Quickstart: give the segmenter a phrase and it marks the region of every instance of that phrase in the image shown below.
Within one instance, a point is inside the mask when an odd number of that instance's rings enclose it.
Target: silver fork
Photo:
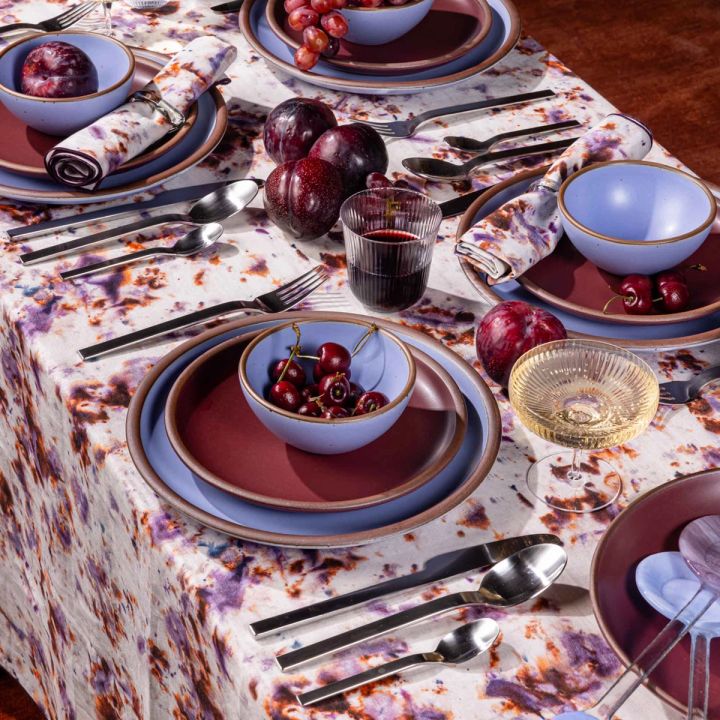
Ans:
[[[45,32],[55,32],[67,29],[91,12],[98,4],[98,0],[93,0],[72,6],[65,11],[54,17],[38,23],[27,23],[23,22],[0,26],[0,34],[22,29],[36,29]]]
[[[706,385],[716,379],[720,378],[720,365],[707,368],[691,378],[687,380],[666,382],[660,384],[660,403],[671,405],[685,404],[695,399]]]
[[[442,140],[453,149],[466,152],[484,153],[489,151],[493,146],[501,142],[509,139],[533,136],[571,128],[579,127],[582,124],[575,120],[569,120],[551,124],[527,128],[523,128],[501,133],[482,141],[462,136],[447,136]]]
[[[445,107],[427,111],[419,114],[412,118],[387,122],[356,120],[373,128],[380,134],[389,137],[402,138],[411,137],[419,125],[431,119],[443,116],[452,115],[477,110],[500,107],[535,100],[547,98],[556,96],[554,91],[548,89],[532,92]]]
[[[118,350],[134,346],[145,341],[193,326],[218,317],[242,311],[253,311],[272,314],[289,310],[307,297],[325,283],[329,277],[323,266],[317,266],[306,273],[272,291],[259,296],[252,300],[230,301],[206,308],[130,333],[79,350],[80,356],[85,360],[93,360]]]

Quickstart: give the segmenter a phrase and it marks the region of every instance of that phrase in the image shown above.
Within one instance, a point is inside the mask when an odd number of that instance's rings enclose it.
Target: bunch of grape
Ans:
[[[348,31],[348,25],[346,20],[337,10],[347,6],[347,0],[284,0],[284,7],[288,15],[288,23],[293,30],[303,33],[303,45],[295,52],[294,59],[295,64],[299,69],[308,70],[315,66],[321,56],[330,57],[336,55],[339,49],[339,39],[345,36]]]

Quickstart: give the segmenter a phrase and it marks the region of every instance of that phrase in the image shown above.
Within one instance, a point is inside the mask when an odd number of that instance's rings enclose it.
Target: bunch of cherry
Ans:
[[[311,357],[299,355],[299,344],[293,348],[289,357],[275,362],[270,369],[270,377],[274,384],[270,388],[267,399],[277,407],[304,416],[322,418],[330,420],[363,415],[376,411],[388,404],[389,400],[383,393],[375,391],[365,392],[358,384],[350,382],[352,353],[339,343],[325,342],[317,350],[317,356],[312,356],[316,361],[312,372],[314,382],[308,385],[305,370],[293,357]],[[356,353],[361,346],[362,340],[356,349]]]
[[[679,312],[685,310],[689,304],[690,296],[689,289],[684,275],[675,269],[657,274],[654,278],[646,275],[632,274],[625,277],[619,286],[619,294],[612,297],[605,306],[605,311],[612,301],[618,298],[622,299],[624,309],[628,314],[639,315],[645,315],[650,313],[655,309],[665,312]]]

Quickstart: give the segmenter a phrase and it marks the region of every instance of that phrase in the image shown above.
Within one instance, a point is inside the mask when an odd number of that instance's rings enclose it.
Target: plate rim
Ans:
[[[633,348],[662,350],[701,344],[720,338],[720,327],[699,333],[671,338],[647,339],[639,338],[631,339],[599,336],[567,330],[568,336],[574,338],[597,339],[624,347]],[[463,234],[469,230],[478,211],[491,199],[511,185],[524,180],[533,178],[545,173],[551,165],[546,165],[542,167],[516,173],[495,184],[473,201],[461,217],[457,228],[455,242],[460,242]],[[456,256],[466,277],[485,302],[493,306],[504,300],[496,293],[469,261],[460,256]]]
[[[633,662],[615,640],[599,610],[599,586],[598,567],[600,559],[609,538],[615,534],[621,518],[626,514],[633,515],[646,498],[663,492],[670,488],[674,489],[676,485],[706,475],[720,475],[720,467],[715,467],[702,470],[669,480],[649,490],[633,500],[610,524],[602,535],[594,552],[590,569],[590,579],[589,588],[592,610],[597,623],[605,640],[624,666],[629,667]],[[683,713],[687,713],[687,707],[651,680],[647,679],[644,684],[653,694],[672,707]]]
[[[322,86],[365,91],[372,90],[387,91],[389,86],[392,90],[403,89],[420,89],[440,87],[464,80],[488,69],[508,55],[520,39],[521,30],[519,14],[512,0],[500,0],[510,16],[510,25],[507,38],[492,55],[470,68],[447,75],[421,80],[405,81],[386,76],[377,80],[351,80],[322,76],[310,71],[302,71],[266,50],[255,35],[250,22],[250,15],[254,4],[265,0],[245,0],[240,10],[239,21],[241,32],[252,48],[271,64],[280,68],[295,78]]]
[[[228,482],[214,473],[197,460],[184,442],[178,429],[175,413],[182,389],[187,383],[190,377],[203,364],[234,345],[246,342],[264,331],[258,330],[234,336],[209,348],[188,365],[175,380],[166,400],[164,417],[167,434],[171,445],[184,464],[204,481],[217,488],[253,503],[286,511],[291,510],[307,512],[332,512],[359,509],[375,506],[403,496],[419,488],[431,480],[448,465],[457,452],[465,436],[467,427],[467,409],[461,393],[456,383],[444,368],[420,349],[409,346],[409,352],[418,353],[422,362],[429,366],[432,372],[439,376],[451,395],[455,408],[453,433],[438,459],[428,468],[416,474],[404,483],[385,492],[340,501],[312,501],[290,500],[249,491]]]
[[[170,364],[197,345],[223,333],[265,321],[255,315],[214,327],[180,344],[156,362],[141,382],[131,400],[126,419],[126,437],[130,456],[141,477],[160,497],[192,519],[208,527],[245,540],[286,547],[314,548],[359,546],[400,533],[409,532],[444,515],[468,498],[481,484],[493,466],[500,447],[502,428],[499,408],[491,391],[480,375],[458,355],[438,342],[438,348],[450,361],[467,365],[469,378],[482,398],[488,417],[486,450],[471,477],[441,500],[415,515],[384,527],[344,534],[318,536],[292,535],[250,528],[217,517],[196,507],[169,488],[151,466],[145,454],[140,435],[140,418],[145,399],[157,378]],[[278,317],[280,321],[308,317],[323,319],[360,319],[364,316],[348,313],[302,311],[266,315],[266,320]],[[429,340],[434,339],[414,328],[403,326],[403,332]],[[378,324],[395,324],[378,317]]]
[[[322,58],[327,64],[341,68],[363,72],[392,75],[432,68],[456,60],[479,45],[489,34],[492,24],[492,12],[487,0],[471,0],[479,7],[484,16],[476,31],[470,38],[450,52],[422,60],[399,62],[382,63],[366,61],[357,61],[350,59]],[[265,8],[265,16],[270,27],[277,37],[290,47],[296,49],[300,47],[300,43],[293,39],[276,19],[275,13],[281,0],[267,0]]]

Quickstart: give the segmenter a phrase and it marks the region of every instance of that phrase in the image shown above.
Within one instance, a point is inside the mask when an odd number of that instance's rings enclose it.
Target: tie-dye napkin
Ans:
[[[138,155],[173,130],[171,122],[157,109],[145,102],[128,102],[64,140],[48,152],[45,159],[46,170],[56,181],[78,189],[93,191],[104,178],[127,161]],[[192,41],[174,56],[142,90],[160,99],[184,115],[203,93],[220,80],[237,55],[235,47],[213,36],[202,36]]]
[[[456,247],[456,252],[485,273],[490,284],[508,281],[522,274],[553,251],[562,235],[562,225],[557,203],[557,192],[565,179],[583,167],[596,162],[626,159],[642,159],[652,147],[652,135],[644,125],[625,115],[611,114],[566,149],[550,167],[546,174],[532,185],[526,192],[497,209],[467,231]]]

